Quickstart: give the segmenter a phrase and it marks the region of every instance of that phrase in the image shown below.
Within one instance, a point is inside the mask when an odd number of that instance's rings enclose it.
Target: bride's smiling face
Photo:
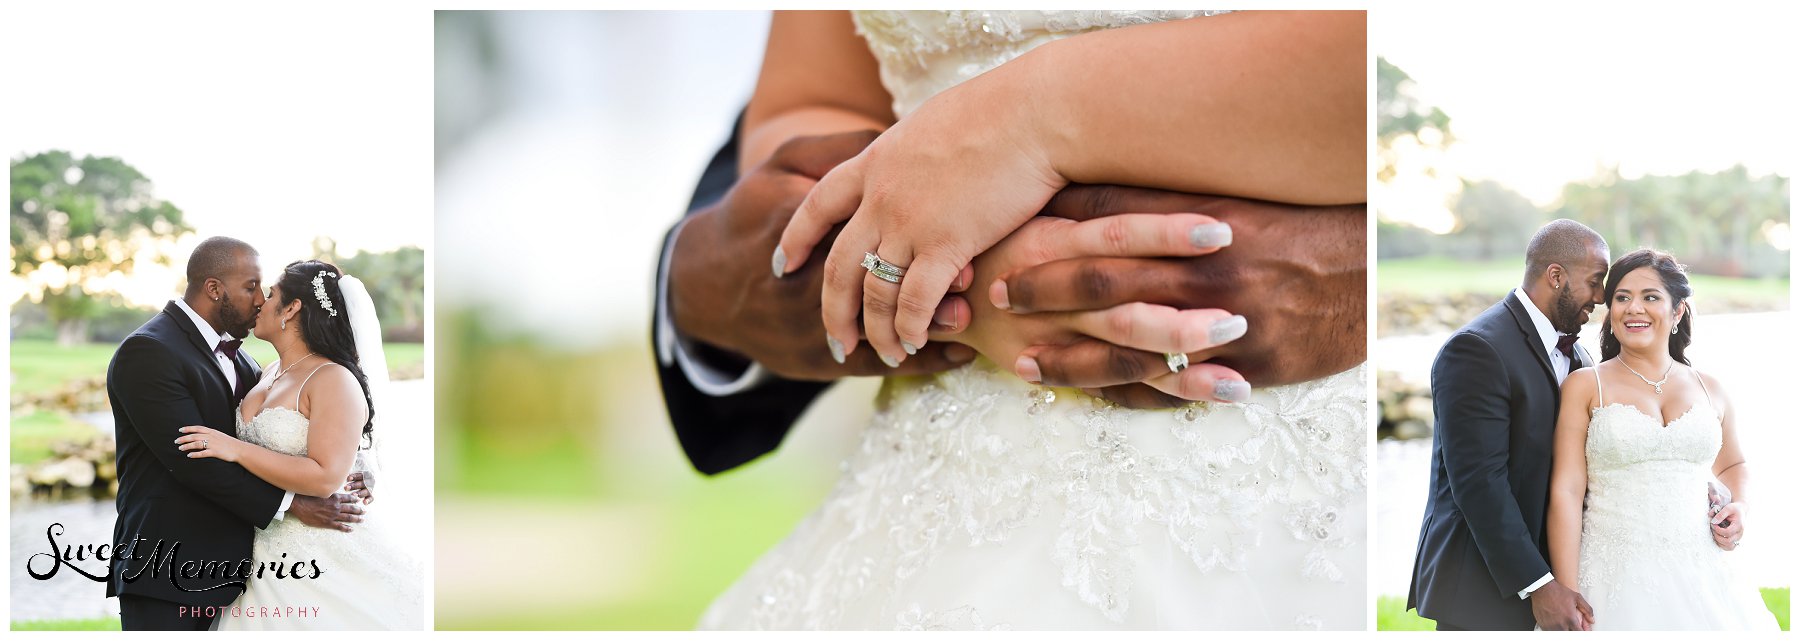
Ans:
[[[259,339],[270,342],[282,332],[281,323],[283,316],[295,306],[295,301],[286,300],[280,288],[272,285],[267,293],[267,301],[258,312],[252,332]],[[290,325],[295,321],[289,320]]]
[[[1680,314],[1673,306],[1666,286],[1654,268],[1646,266],[1633,270],[1621,278],[1617,286],[1609,295],[1608,321],[1612,333],[1624,348],[1661,350],[1656,347],[1666,342],[1673,329],[1678,326]]]

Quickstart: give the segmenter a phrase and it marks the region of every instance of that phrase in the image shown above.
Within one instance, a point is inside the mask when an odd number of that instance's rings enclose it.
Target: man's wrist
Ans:
[[[295,492],[285,492],[283,499],[273,517],[273,520],[285,520],[285,515],[291,508],[293,503],[297,497]]]
[[[1554,577],[1553,573],[1547,573],[1522,591],[1518,592],[1521,600],[1529,598],[1538,590],[1554,581]]]
[[[703,278],[706,273],[706,265],[696,266],[696,262],[706,260],[706,252],[692,253],[693,241],[702,240],[696,236],[706,236],[706,225],[710,215],[717,209],[709,208],[693,215],[677,224],[670,233],[669,246],[665,248],[667,259],[665,272],[664,315],[672,329],[682,337],[703,340],[709,333],[705,323],[707,315],[683,314],[682,310],[691,308],[691,290],[697,278]],[[688,243],[688,252],[683,251],[683,242]]]

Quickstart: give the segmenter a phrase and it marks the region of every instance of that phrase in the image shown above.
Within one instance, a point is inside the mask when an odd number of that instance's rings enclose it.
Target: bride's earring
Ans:
[[[285,317],[280,322],[280,329],[285,332],[286,326]]]

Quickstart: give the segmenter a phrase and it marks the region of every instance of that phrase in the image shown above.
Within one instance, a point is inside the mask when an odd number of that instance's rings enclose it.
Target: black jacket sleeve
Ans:
[[[214,458],[189,458],[173,441],[182,435],[178,430],[188,425],[206,425],[199,408],[199,402],[182,383],[179,374],[165,371],[178,361],[170,347],[149,336],[133,335],[121,344],[112,366],[117,377],[135,382],[118,388],[118,399],[147,448],[155,458],[179,483],[259,528],[267,528],[285,495],[284,491],[256,477],[240,465]]]
[[[1443,460],[1455,504],[1466,520],[1478,550],[1502,594],[1515,594],[1551,571],[1529,533],[1509,478],[1509,459],[1512,413],[1503,361],[1493,346],[1475,333],[1459,332],[1446,343],[1431,373],[1431,387],[1438,412],[1436,423],[1442,446]]]
[[[679,443],[691,463],[700,472],[711,475],[735,468],[775,449],[805,408],[830,384],[772,377],[756,387],[728,396],[711,396],[693,386],[678,360],[667,365],[658,362],[658,374],[666,408]],[[738,173],[738,139],[742,121],[741,114],[726,144],[713,156],[693,194],[687,216],[722,199],[735,183]],[[729,363],[735,360],[746,369],[750,363],[737,356],[714,350],[698,355],[712,362]],[[656,343],[655,333],[661,318],[652,317],[652,345]]]

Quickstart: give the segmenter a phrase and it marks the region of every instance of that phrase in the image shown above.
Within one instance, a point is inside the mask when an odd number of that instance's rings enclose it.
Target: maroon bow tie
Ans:
[[[243,340],[228,340],[226,341],[221,341],[215,349],[225,355],[230,359],[234,361]]]
[[[1564,334],[1559,337],[1556,348],[1561,352],[1573,363],[1575,359],[1573,348],[1578,339],[1578,335],[1574,334]]]

